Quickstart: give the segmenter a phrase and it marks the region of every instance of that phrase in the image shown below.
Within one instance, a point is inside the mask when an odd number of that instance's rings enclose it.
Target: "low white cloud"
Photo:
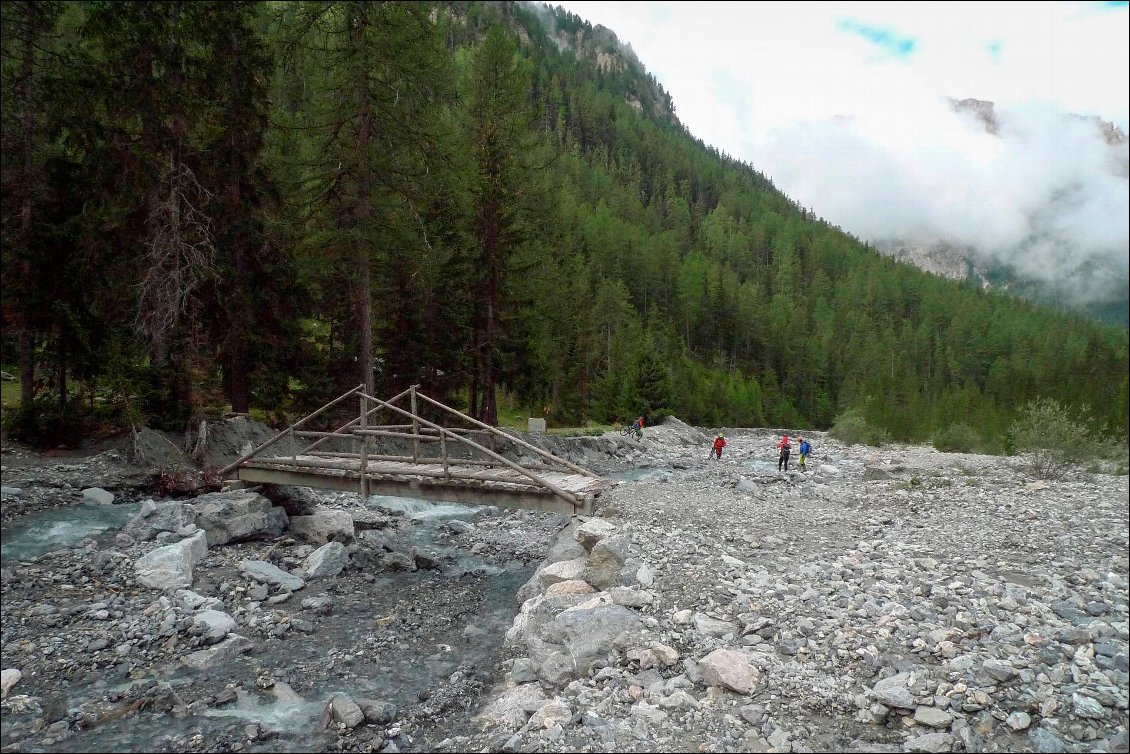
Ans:
[[[954,110],[948,101],[939,100],[932,109],[919,108],[923,121],[890,123],[868,118],[841,118],[802,122],[776,128],[762,140],[747,142],[745,151],[791,198],[859,237],[879,243],[899,240],[923,246],[938,241],[972,249],[979,264],[1003,264],[1032,279],[1062,285],[1064,296],[1106,299],[1127,292],[1127,250],[1130,246],[1130,194],[1126,172],[1129,156],[1126,143],[1109,145],[1097,124],[1047,106],[996,108],[997,134],[989,133],[977,118]]]

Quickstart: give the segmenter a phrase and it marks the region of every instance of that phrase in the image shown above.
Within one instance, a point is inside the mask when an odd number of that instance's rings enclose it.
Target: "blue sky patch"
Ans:
[[[839,19],[836,25],[839,29],[860,35],[890,55],[902,59],[909,57],[915,50],[917,43],[916,38],[900,35],[893,29],[867,25],[853,19]]]

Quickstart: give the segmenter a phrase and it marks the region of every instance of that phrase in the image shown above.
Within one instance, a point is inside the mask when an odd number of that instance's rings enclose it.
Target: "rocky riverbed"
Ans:
[[[587,521],[538,513],[274,490],[151,499],[120,450],[81,459],[4,458],[3,749],[29,751],[1126,751],[1128,719],[1128,477],[1077,472],[1056,483],[1030,478],[1018,459],[943,453],[917,446],[847,447],[813,432],[816,454],[806,473],[777,473],[774,430],[732,430],[723,461],[706,459],[708,434],[674,421],[647,430],[644,438],[535,438],[538,444],[620,480]],[[15,549],[21,521],[123,503],[128,513],[55,550]]]

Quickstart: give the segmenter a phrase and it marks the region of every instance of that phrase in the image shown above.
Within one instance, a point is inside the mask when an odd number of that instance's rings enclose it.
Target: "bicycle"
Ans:
[[[635,435],[636,439],[642,439],[642,431],[632,425],[625,425],[620,430],[620,435],[626,437]]]

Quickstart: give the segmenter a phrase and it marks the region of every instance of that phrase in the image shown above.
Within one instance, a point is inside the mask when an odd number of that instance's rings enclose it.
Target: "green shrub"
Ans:
[[[980,440],[974,429],[963,423],[955,423],[937,432],[933,439],[933,444],[936,449],[943,452],[950,452],[973,453],[980,447]]]
[[[8,434],[38,450],[54,448],[63,445],[70,447],[76,447],[81,444],[83,436],[82,420],[74,405],[69,402],[61,405],[55,399],[39,399],[26,406],[21,405],[4,413],[4,431]]]
[[[1079,466],[1085,461],[1091,460],[1101,448],[1096,434],[1092,429],[1092,417],[1087,407],[1076,409],[1061,405],[1054,399],[1041,398],[1027,404],[1020,416],[1009,428],[1009,447],[1019,454],[1027,454],[1030,471],[1039,478],[1050,479],[1059,479],[1073,466]]]
[[[873,427],[861,416],[855,413],[846,413],[838,417],[828,433],[833,438],[850,445],[864,444],[878,447],[885,443],[891,442],[889,434],[881,428]]]

